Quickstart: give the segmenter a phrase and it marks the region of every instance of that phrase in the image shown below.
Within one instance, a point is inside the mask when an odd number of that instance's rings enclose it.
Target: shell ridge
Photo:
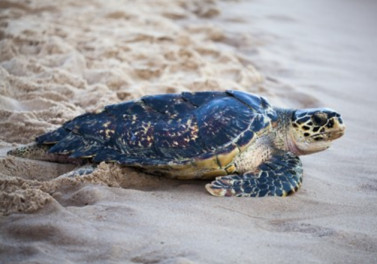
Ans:
[[[49,151],[56,153],[63,152],[76,157],[87,156],[92,156],[95,162],[106,161],[116,161],[123,164],[158,165],[191,163],[198,159],[220,159],[216,155],[221,155],[221,161],[227,160],[227,156],[233,149],[230,145],[235,144],[239,150],[238,140],[243,137],[243,143],[250,143],[253,137],[253,130],[263,126],[252,126],[253,123],[263,122],[263,119],[256,118],[259,114],[263,116],[262,107],[255,109],[229,92],[205,92],[185,93],[142,97],[141,99],[108,106],[98,113],[87,113],[67,122],[60,128],[39,137],[36,141],[43,144],[46,139],[57,139],[57,143]],[[218,164],[223,165],[219,160],[216,160]],[[245,133],[250,129],[252,133]]]

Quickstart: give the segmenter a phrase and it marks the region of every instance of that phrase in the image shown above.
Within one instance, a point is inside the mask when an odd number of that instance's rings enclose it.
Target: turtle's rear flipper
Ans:
[[[76,169],[72,171],[66,173],[59,176],[59,178],[65,177],[69,177],[82,176],[92,173],[96,168],[94,165],[90,164],[83,166]]]
[[[85,160],[73,158],[71,158],[66,155],[55,154],[53,153],[49,153],[48,150],[51,146],[52,145],[40,145],[33,143],[28,145],[27,145],[17,148],[11,150],[7,152],[7,155],[9,155],[28,159],[54,162],[63,163],[71,163],[75,164],[80,165],[85,163]]]
[[[291,153],[287,152],[288,153],[279,153],[274,155],[267,161],[259,166],[255,172],[248,172],[241,175],[232,175],[217,177],[216,180],[211,183],[206,185],[206,189],[214,196],[227,196],[250,197],[277,196],[286,196],[297,191],[301,184],[303,172],[301,162],[299,158]]]

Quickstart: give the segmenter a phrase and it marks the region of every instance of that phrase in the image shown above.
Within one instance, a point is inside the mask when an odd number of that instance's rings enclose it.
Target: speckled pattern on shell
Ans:
[[[243,92],[237,91],[227,91],[225,92],[205,92],[155,95],[142,97],[141,99],[108,106],[102,111],[98,113],[87,113],[65,123],[57,130],[44,134],[36,139],[38,144],[52,144],[48,152],[68,155],[75,158],[91,158],[93,162],[111,161],[130,166],[147,166],[151,168],[168,166],[165,170],[187,164],[194,164],[198,168],[205,167],[224,169],[230,164],[235,156],[253,142],[255,134],[259,134],[271,126],[271,122],[276,120],[276,113],[264,98]]]

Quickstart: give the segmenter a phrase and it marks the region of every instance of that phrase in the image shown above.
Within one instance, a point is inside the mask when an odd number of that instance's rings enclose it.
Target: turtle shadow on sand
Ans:
[[[2,174],[0,182],[1,189],[0,196],[0,203],[1,213],[5,215],[16,212],[31,213],[43,208],[48,203],[57,202],[62,206],[76,206],[80,207],[95,203],[98,199],[96,190],[93,186],[115,187],[129,189],[144,191],[167,191],[180,185],[188,183],[197,185],[199,189],[203,183],[195,180],[183,182],[175,179],[170,179],[165,177],[145,174],[134,168],[122,167],[112,163],[101,162],[94,171],[85,175],[72,175],[68,177],[64,175],[75,169],[78,165],[56,163],[36,160],[26,159],[10,156],[0,157],[0,170]]]

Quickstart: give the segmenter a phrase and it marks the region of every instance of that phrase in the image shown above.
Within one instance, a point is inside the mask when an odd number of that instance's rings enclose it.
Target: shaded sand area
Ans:
[[[239,263],[290,263],[294,261],[308,263],[373,263],[377,258],[377,181],[376,94],[376,54],[373,49],[377,41],[374,27],[376,4],[366,0],[358,4],[351,1],[311,1],[310,8],[297,0],[291,0],[282,7],[276,0],[241,2],[189,1],[59,1],[59,6],[52,5],[50,1],[0,1],[0,211],[0,263]],[[204,182],[185,182],[150,176],[112,165],[101,164],[96,172],[87,176],[68,179],[57,177],[75,166],[6,157],[5,152],[13,147],[31,142],[35,136],[52,129],[81,113],[99,110],[105,105],[139,97],[149,93],[236,89],[265,95],[276,105],[298,107],[330,106],[343,114],[347,127],[347,134],[328,151],[303,158],[305,174],[303,186],[299,192],[288,198],[241,199],[212,197],[204,191]]]

